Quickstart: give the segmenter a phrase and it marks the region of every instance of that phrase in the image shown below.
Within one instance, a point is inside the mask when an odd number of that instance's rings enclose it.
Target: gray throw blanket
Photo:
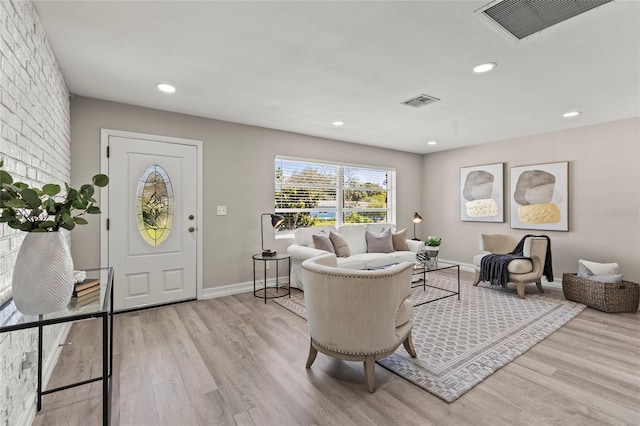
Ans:
[[[506,287],[509,280],[508,266],[511,261],[517,259],[531,259],[523,256],[524,242],[527,237],[543,237],[548,240],[545,263],[543,272],[548,282],[553,282],[553,275],[551,253],[551,245],[549,237],[545,235],[529,235],[523,237],[512,252],[507,254],[489,254],[483,257],[481,261],[480,275],[479,280],[489,282],[493,285],[499,285]]]

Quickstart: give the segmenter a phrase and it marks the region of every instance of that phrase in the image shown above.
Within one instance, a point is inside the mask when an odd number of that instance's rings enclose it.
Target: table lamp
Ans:
[[[423,220],[421,216],[416,212],[415,211],[412,220],[412,221],[414,225],[414,235],[413,240],[419,241],[419,240],[416,236],[416,224],[422,222]]]
[[[279,215],[268,213],[262,213],[261,216],[261,238],[262,256],[274,256],[278,253],[269,249],[264,249],[264,241],[263,218],[265,216],[271,216],[271,224],[273,228],[277,228],[281,224],[284,222],[284,217]]]

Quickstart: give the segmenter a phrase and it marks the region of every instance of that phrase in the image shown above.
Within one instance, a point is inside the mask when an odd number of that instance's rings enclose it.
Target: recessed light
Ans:
[[[563,117],[567,118],[574,117],[575,117],[581,114],[581,112],[579,111],[571,111],[563,114]]]
[[[176,88],[173,86],[167,83],[157,83],[156,86],[158,89],[159,90],[166,93],[172,93],[176,92]]]
[[[331,123],[335,126],[340,126],[344,125],[344,122],[342,121],[335,121]]]
[[[433,140],[426,143],[429,145],[433,145],[437,144],[437,141],[433,141]]]
[[[478,65],[473,68],[474,73],[484,73],[493,70],[497,65],[498,64],[491,62],[487,62],[489,63],[483,63]]]

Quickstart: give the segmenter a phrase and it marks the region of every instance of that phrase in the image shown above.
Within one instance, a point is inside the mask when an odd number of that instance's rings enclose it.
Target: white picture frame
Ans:
[[[504,222],[504,163],[493,164],[465,167],[460,168],[460,217],[462,221],[491,222]]]
[[[569,231],[569,199],[568,162],[551,163],[511,167],[510,172],[510,216],[511,228],[556,231]]]

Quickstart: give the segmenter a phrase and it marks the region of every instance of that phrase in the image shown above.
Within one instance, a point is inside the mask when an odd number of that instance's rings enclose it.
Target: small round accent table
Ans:
[[[290,280],[291,266],[290,255],[285,253],[278,253],[270,256],[268,256],[261,254],[256,254],[252,256],[253,262],[253,278],[254,296],[257,297],[263,298],[266,305],[267,299],[283,297],[287,295],[290,297]],[[275,285],[267,286],[267,268],[269,260],[275,262]],[[279,269],[280,262],[287,260],[287,278],[286,287],[280,282]],[[256,279],[256,265],[263,261],[263,281],[261,281]],[[271,289],[275,289],[275,294],[268,295],[267,289]],[[256,282],[263,284],[261,288],[256,288]]]

